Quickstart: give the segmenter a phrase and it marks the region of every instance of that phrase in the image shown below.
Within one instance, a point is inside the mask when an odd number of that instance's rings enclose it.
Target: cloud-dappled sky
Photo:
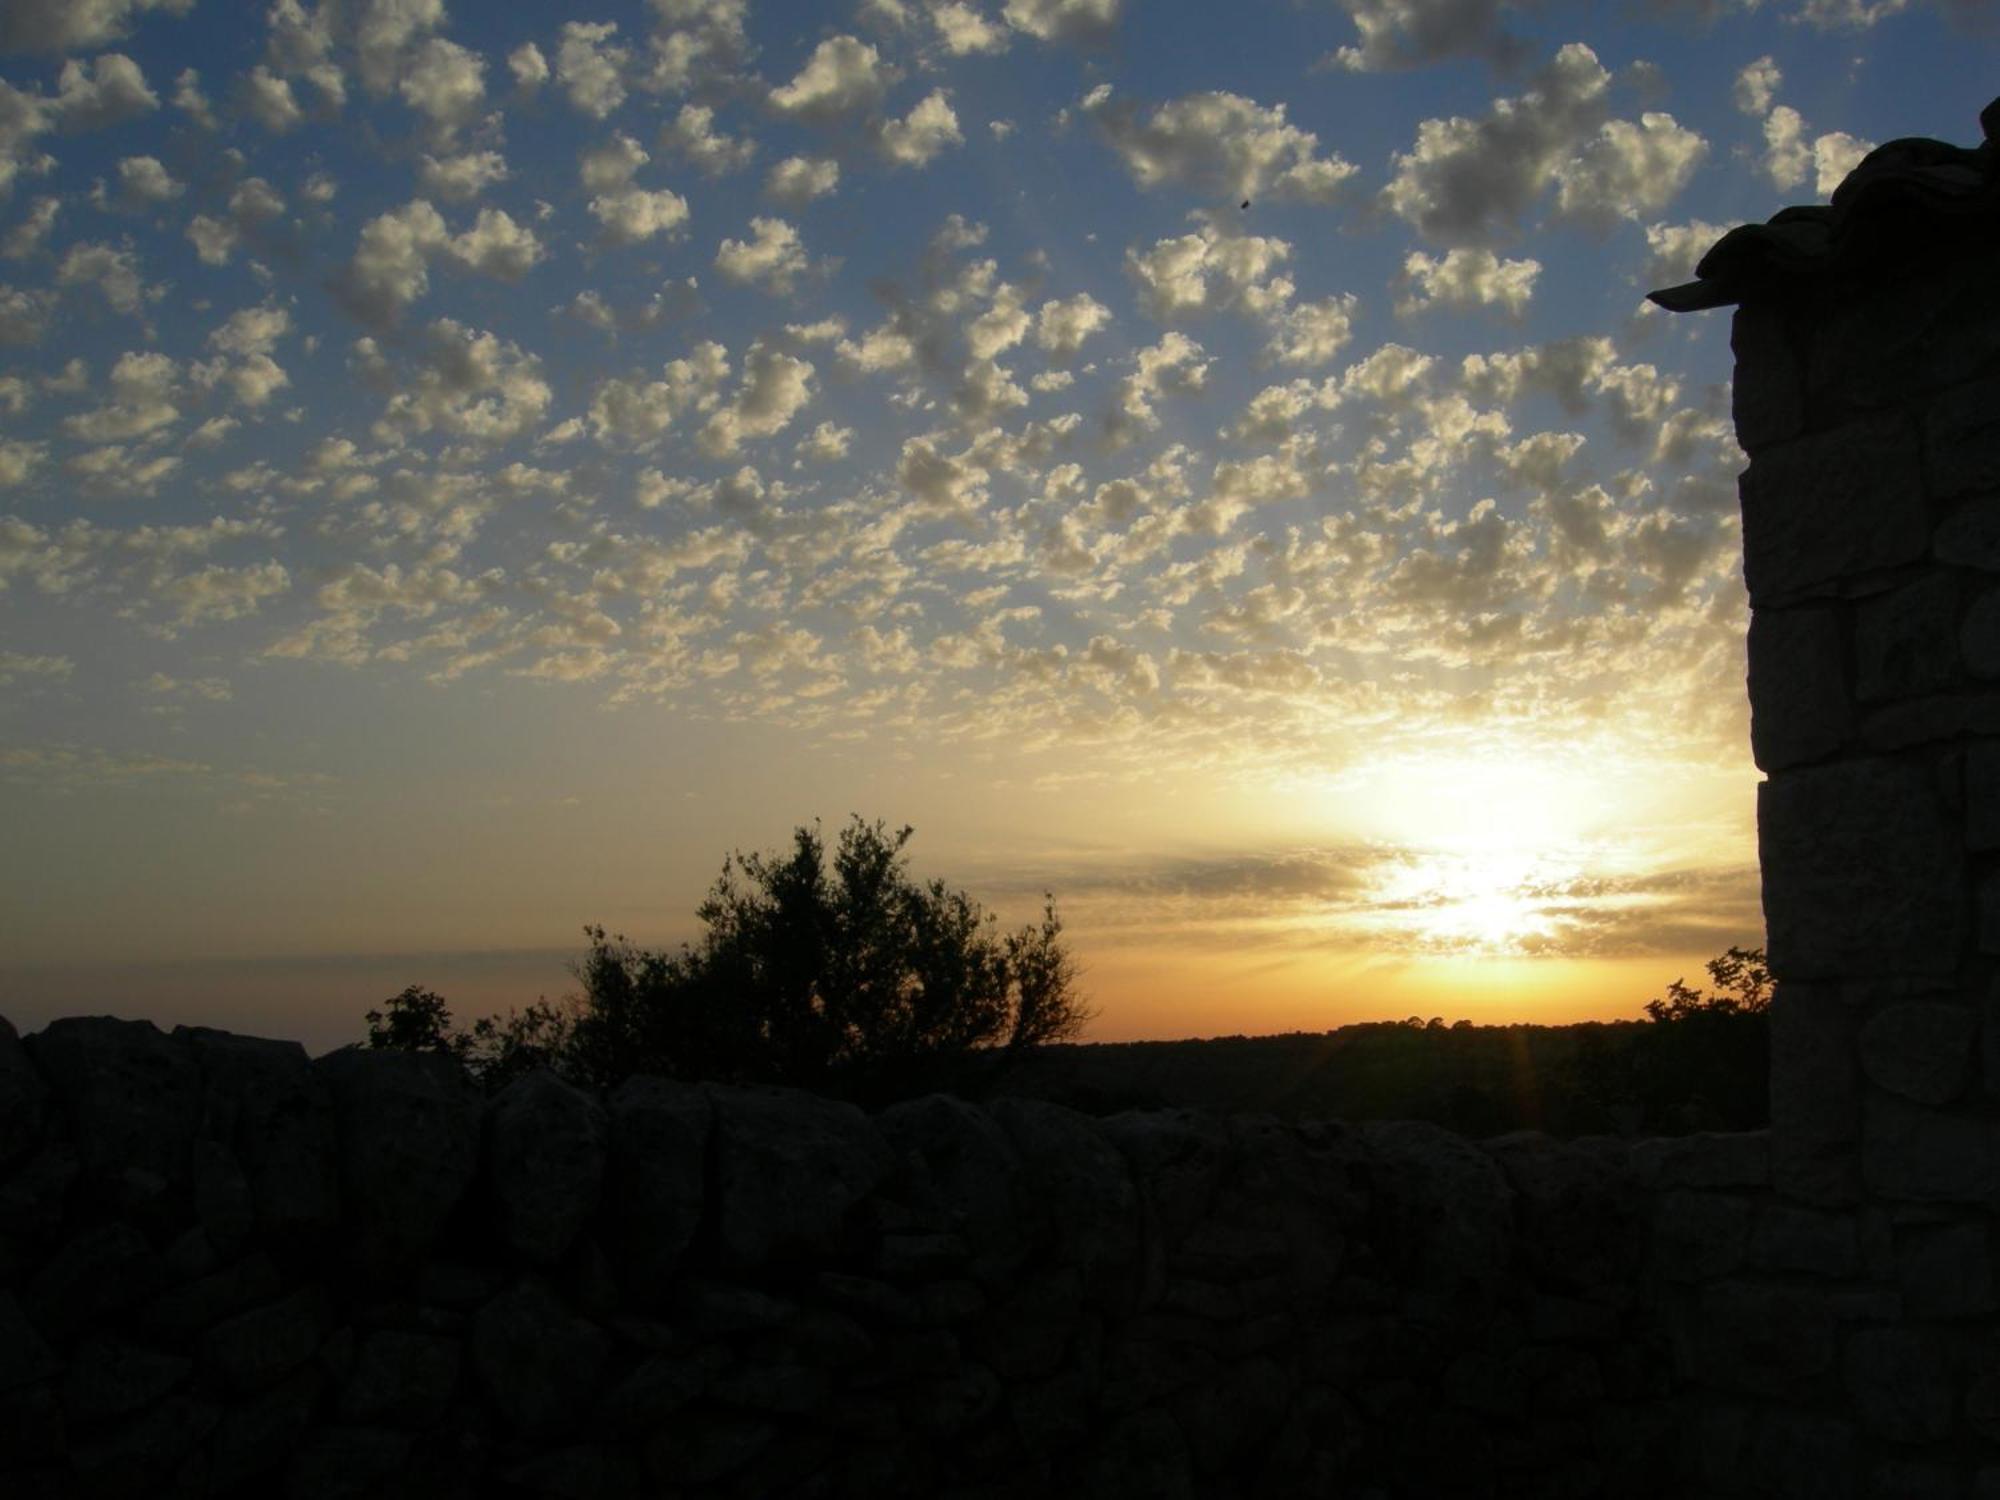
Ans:
[[[430,0],[14,0],[0,19],[0,1004],[23,1026],[83,1007],[340,1041],[387,992],[421,980],[476,1010],[561,992],[582,923],[676,941],[723,853],[854,812],[917,825],[914,857],[1016,919],[1057,891],[1107,1037],[1275,1030],[1417,1011],[1488,1018],[1618,1014],[1729,943],[1758,940],[1726,314],[1671,319],[1643,305],[1730,225],[1824,196],[1873,144],[1903,134],[1972,141],[2000,59],[1986,6],[1870,0],[1545,0],[894,0],[474,6]]]

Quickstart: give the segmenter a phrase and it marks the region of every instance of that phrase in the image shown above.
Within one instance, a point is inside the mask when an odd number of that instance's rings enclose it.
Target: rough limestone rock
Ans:
[[[366,1268],[380,1272],[414,1261],[433,1244],[472,1185],[478,1168],[482,1100],[456,1061],[444,1054],[350,1048],[317,1059],[313,1068],[328,1086],[334,1107],[347,1226],[360,1261]]]
[[[1959,675],[1957,640],[1958,580],[1949,574],[1929,574],[1903,587],[1864,602],[1856,608],[1854,630],[1855,696],[1862,704],[1941,691],[1954,685]]]
[[[1855,1052],[1856,1017],[1830,987],[1780,983],[1768,1011],[1771,1034],[1771,1153],[1773,1180],[1780,1193],[1818,1204],[1851,1202],[1858,1188],[1861,1083]]]
[[[27,1051],[52,1092],[54,1106],[68,1117],[84,1168],[100,1173],[136,1168],[175,1182],[188,1177],[191,1150],[201,1112],[202,1086],[200,1071],[190,1052],[146,1021],[124,1021],[105,1016],[59,1019],[26,1040]]]
[[[1833,1367],[1836,1349],[1835,1322],[1828,1296],[1818,1289],[1742,1281],[1723,1281],[1707,1285],[1672,1327],[1681,1372],[1705,1385],[1757,1395],[1785,1396]]]
[[[1758,818],[1770,965],[1779,980],[1954,974],[1966,933],[1962,895],[1963,863],[1957,831],[1946,823],[1937,793],[1922,768],[1906,762],[1874,759],[1797,769],[1759,786]]]
[[[1768,772],[1821,759],[1842,748],[1854,730],[1854,715],[1846,690],[1844,655],[1839,622],[1833,609],[1808,606],[1791,609],[1763,609],[1753,614],[1748,637],[1748,687],[1751,706],[1752,752],[1757,765]]]
[[[1924,416],[1925,441],[1929,480],[1936,497],[1944,499],[2000,488],[2000,396],[2000,377],[1962,383],[1934,398]]]
[[[529,1433],[538,1434],[574,1425],[591,1404],[609,1351],[609,1339],[592,1324],[574,1316],[543,1282],[530,1278],[484,1305],[472,1319],[469,1346],[472,1369],[504,1419]]]
[[[1518,1132],[1481,1143],[1502,1169],[1515,1195],[1520,1251],[1541,1284],[1582,1290],[1612,1280],[1637,1257],[1643,1222],[1635,1173],[1628,1150],[1615,1141],[1556,1141],[1538,1132]]]
[[[1989,681],[2000,677],[2000,589],[1989,589],[1977,597],[1967,610],[1959,628],[1959,648],[1966,670],[1974,676]]]
[[[1871,1192],[1893,1200],[1917,1202],[1985,1203],[1992,1197],[1995,1185],[1995,1124],[1987,1119],[1922,1106],[1884,1092],[1870,1091],[1863,1105],[1862,1178]]]
[[[201,1342],[202,1365],[225,1387],[239,1394],[265,1389],[307,1361],[317,1351],[326,1328],[326,1311],[321,1293],[309,1287],[273,1303],[238,1314],[210,1329]]]
[[[14,1292],[0,1289],[0,1393],[10,1392],[43,1380],[54,1374],[59,1367],[47,1344],[31,1322]]]
[[[368,1334],[360,1343],[352,1368],[341,1387],[339,1398],[340,1416],[355,1423],[419,1429],[429,1427],[441,1417],[458,1386],[462,1350],[456,1338],[382,1328]]]
[[[1947,1105],[1963,1088],[1980,1018],[1970,1007],[1944,1003],[1915,1001],[1892,1005],[1876,1013],[1861,1026],[1858,1038],[1861,1067],[1871,1082],[1920,1104]]]
[[[316,1073],[302,1046],[294,1042],[242,1036],[212,1029],[180,1027],[173,1034],[195,1055],[204,1079],[204,1132],[231,1147],[246,1176],[262,1229],[281,1238],[307,1240],[327,1232],[339,1218],[339,1174],[332,1100],[323,1077]]]
[[[105,1335],[86,1339],[71,1356],[63,1383],[63,1406],[68,1419],[86,1426],[99,1426],[142,1410],[186,1384],[195,1372],[192,1360]]]
[[[1513,1193],[1495,1159],[1458,1136],[1427,1122],[1370,1122],[1359,1129],[1370,1155],[1374,1187],[1390,1209],[1397,1243],[1430,1286],[1447,1293],[1465,1285],[1489,1286],[1505,1264],[1513,1217]]]
[[[1056,1104],[1030,1099],[1004,1098],[994,1101],[989,1112],[1008,1135],[1054,1225],[1062,1260],[1090,1271],[1133,1263],[1139,1253],[1141,1225],[1138,1194],[1124,1159],[1089,1117]]]
[[[1168,1242],[1177,1244],[1210,1212],[1216,1189],[1226,1170],[1229,1157],[1229,1133],[1219,1120],[1188,1110],[1125,1112],[1100,1121],[1099,1129],[1122,1152],[1151,1207]]]
[[[636,1076],[623,1082],[607,1101],[609,1143],[604,1203],[613,1249],[627,1273],[628,1283],[642,1297],[648,1287],[664,1288],[702,1224],[707,1198],[707,1155],[713,1109],[709,1095],[699,1087],[652,1076]]]
[[[568,1084],[551,1071],[542,1068],[513,1081],[487,1104],[484,1126],[485,1182],[493,1226],[503,1241],[519,1255],[539,1265],[554,1262],[568,1250],[595,1211],[604,1175],[608,1129],[605,1111],[593,1098]]]
[[[48,1091],[10,1022],[0,1016],[0,1171],[29,1156],[43,1140],[44,1116]]]
[[[776,1260],[833,1254],[847,1241],[851,1214],[889,1176],[895,1165],[891,1150],[865,1115],[851,1105],[789,1089],[755,1089],[712,1086],[714,1162],[718,1242],[733,1263],[754,1267]]]
[[[1841,580],[1908,564],[1924,556],[1930,541],[1917,436],[1908,419],[1890,414],[1772,446],[1756,454],[1740,482],[1743,511],[1744,572],[1754,607],[1832,592]]]
[[[1965,755],[1965,837],[1968,850],[1983,851],[2000,849],[2000,746],[1982,741],[1969,747]]]
[[[1818,1210],[1782,1202],[1767,1202],[1757,1211],[1757,1224],[1749,1247],[1749,1258],[1756,1267],[1781,1272],[1798,1272],[1838,1278],[1852,1278],[1860,1270],[1860,1252],[1854,1214]]]
[[[1024,1167],[1006,1133],[991,1115],[956,1097],[939,1094],[894,1105],[877,1116],[876,1123],[883,1136],[908,1159],[919,1165],[949,1223],[980,1252],[983,1263],[996,1270],[1008,1268],[1025,1254],[1035,1225],[1042,1223],[1041,1207],[1029,1196]]]
[[[1844,1383],[1864,1427],[1890,1442],[1919,1443],[1939,1441],[1951,1433],[1956,1396],[1945,1347],[1930,1331],[1913,1328],[1869,1328],[1854,1331],[1847,1340],[1842,1372]]]
[[[1896,1247],[1897,1280],[1908,1316],[1919,1319],[1959,1319],[1990,1314],[1998,1308],[1989,1233],[1982,1222],[1913,1227],[1900,1235]]]

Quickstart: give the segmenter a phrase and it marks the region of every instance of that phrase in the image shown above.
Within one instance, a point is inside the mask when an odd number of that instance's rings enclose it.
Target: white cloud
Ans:
[[[0,282],[0,347],[32,346],[41,340],[58,299],[54,291],[42,288],[18,288]]]
[[[419,347],[418,363],[412,377],[389,399],[376,430],[381,441],[392,441],[399,434],[425,435],[433,432],[484,444],[499,444],[521,436],[540,425],[552,401],[552,389],[542,376],[540,360],[513,343],[447,318],[431,323]]]
[[[1819,136],[1813,142],[1813,158],[1815,170],[1815,193],[1822,198],[1829,198],[1844,179],[1875,148],[1874,143],[1836,130]]]
[[[1006,28],[996,24],[979,8],[962,0],[932,0],[929,17],[945,50],[953,56],[997,53],[1005,50],[1010,41]]]
[[[1557,211],[1583,223],[1603,226],[1620,219],[1636,220],[1660,210],[1682,190],[1707,151],[1706,141],[1697,133],[1680,126],[1669,113],[1644,112],[1637,123],[1625,120],[1608,120],[1571,160],[1558,167]]]
[[[783,219],[758,216],[751,219],[752,238],[747,241],[723,239],[713,262],[725,277],[743,283],[760,283],[769,291],[782,294],[790,291],[796,278],[807,271],[809,262],[797,230]]]
[[[450,241],[444,248],[451,257],[469,269],[508,282],[517,281],[544,257],[544,248],[531,229],[518,223],[502,210],[481,208],[473,226]]]
[[[128,352],[118,358],[109,375],[110,399],[96,408],[64,419],[65,434],[91,444],[124,442],[143,437],[177,421],[180,414],[176,403],[181,374],[177,363],[165,354]]]
[[[1525,312],[1542,266],[1534,259],[1504,260],[1486,249],[1456,248],[1437,258],[1415,251],[1405,257],[1402,281],[1408,295],[1397,303],[1397,312],[1407,314],[1438,307],[1458,309],[1497,307],[1517,318]]]
[[[441,158],[426,153],[421,159],[418,181],[426,192],[450,202],[463,202],[477,197],[489,187],[508,179],[509,169],[503,156],[493,149],[466,152]]]
[[[1510,65],[1521,56],[1523,45],[1504,30],[1500,19],[1507,0],[1337,0],[1356,25],[1360,44],[1340,47],[1333,57],[1339,66],[1355,72],[1384,72],[1422,67],[1456,56],[1480,57],[1498,65]]]
[[[602,143],[587,149],[580,158],[580,180],[585,190],[594,193],[602,193],[629,186],[638,170],[650,160],[650,156],[637,140],[621,133]]]
[[[226,354],[242,357],[271,353],[291,328],[290,314],[284,308],[266,304],[240,309],[208,335],[207,345]]]
[[[507,57],[508,69],[517,86],[524,91],[534,91],[551,77],[551,69],[543,53],[533,42],[526,42],[514,49]]]
[[[1006,0],[1002,14],[1009,25],[1042,41],[1092,43],[1104,40],[1116,25],[1123,0]]]
[[[46,458],[46,444],[36,441],[0,439],[0,488],[15,486],[25,482]],[[0,674],[0,681],[4,681],[4,674]]]
[[[660,141],[663,148],[679,152],[707,176],[718,177],[747,167],[757,151],[755,142],[745,138],[726,136],[715,129],[713,108],[688,103],[682,106],[673,123],[662,131]]]
[[[1332,360],[1350,339],[1359,299],[1352,293],[1285,305],[1273,311],[1267,354],[1283,364],[1317,366]]]
[[[878,144],[883,156],[895,166],[923,167],[949,147],[963,144],[964,138],[946,92],[940,89],[926,96],[903,119],[887,121],[879,133]]]
[[[1043,303],[1036,316],[1035,339],[1038,346],[1049,353],[1064,355],[1076,353],[1089,336],[1108,325],[1111,320],[1110,310],[1086,293],[1078,293],[1069,298],[1049,300]]]
[[[113,41],[127,34],[136,16],[155,11],[175,16],[186,15],[195,0],[13,0],[0,10],[0,53],[64,53]]]
[[[1479,243],[1510,231],[1549,186],[1558,186],[1558,213],[1597,226],[1657,211],[1681,189],[1706,150],[1706,141],[1664,113],[1648,112],[1636,122],[1607,119],[1610,76],[1589,46],[1572,42],[1562,47],[1522,95],[1495,100],[1490,113],[1478,120],[1458,116],[1423,120],[1412,148],[1393,157],[1394,176],[1382,194],[1383,205],[1427,236],[1448,242]]]
[[[54,160],[34,147],[35,138],[54,128],[55,119],[45,100],[37,93],[23,92],[0,78],[0,194],[7,193],[21,174],[39,174],[53,169]]]
[[[442,217],[426,199],[416,199],[369,222],[361,232],[355,255],[342,272],[336,287],[350,311],[365,322],[387,325],[396,322],[403,310],[428,291],[430,258],[441,254],[474,271],[506,281],[517,280],[542,259],[545,251],[533,231],[499,209],[481,209],[472,228],[453,238]]]
[[[88,68],[74,58],[65,63],[58,77],[58,93],[51,106],[64,130],[94,130],[114,125],[157,109],[160,101],[147,85],[139,65],[132,58],[115,52],[98,55]]]
[[[137,255],[133,250],[100,243],[79,242],[70,246],[57,270],[56,284],[63,287],[95,285],[110,307],[122,314],[136,315],[141,311],[144,289],[139,272]]]
[[[1811,162],[1811,151],[1804,137],[1805,123],[1798,111],[1788,106],[1776,106],[1767,117],[1764,126],[1766,149],[1762,159],[1763,169],[1775,187],[1785,191],[1794,188],[1804,181]]]
[[[1138,432],[1159,426],[1155,403],[1162,395],[1197,392],[1205,387],[1210,362],[1203,358],[1203,347],[1177,330],[1169,330],[1156,345],[1139,349],[1133,356],[1134,372],[1118,381],[1107,430],[1114,441],[1127,440]]]
[[[407,62],[410,49],[420,39],[442,26],[446,18],[443,0],[364,0],[356,16],[354,34],[357,70],[369,92],[380,95],[390,90]]]
[[[125,157],[117,163],[118,198],[127,204],[151,206],[170,201],[180,196],[185,185],[174,179],[158,159],[150,156]]]
[[[726,349],[711,340],[696,346],[689,356],[665,364],[659,380],[647,382],[619,377],[606,378],[594,391],[588,417],[591,434],[602,444],[642,448],[660,439],[684,412],[712,410],[718,399],[720,388],[730,369]]]
[[[1764,116],[1772,106],[1783,78],[1782,72],[1771,56],[1766,54],[1745,65],[1737,74],[1732,92],[1735,107],[1741,112],[1753,116]]]
[[[626,96],[624,73],[630,58],[630,50],[612,40],[619,30],[614,22],[586,23],[571,21],[563,24],[554,73],[572,107],[601,121],[622,105]]]
[[[301,124],[305,117],[288,80],[275,74],[262,63],[249,70],[237,83],[237,100],[241,109],[266,130],[283,134]]]
[[[916,355],[915,343],[892,323],[884,323],[871,330],[858,341],[841,338],[836,351],[842,359],[867,373],[880,373],[905,367],[914,362]]]
[[[855,433],[852,427],[841,427],[831,422],[822,422],[805,438],[800,440],[795,450],[802,460],[815,463],[834,462],[848,455]]]
[[[186,237],[196,248],[200,259],[207,265],[226,265],[247,233],[284,212],[284,201],[265,179],[252,176],[233,189],[228,205],[229,217],[222,220],[206,214],[192,216],[185,232]],[[311,189],[316,179],[308,179],[306,186]]]
[[[230,621],[254,615],[266,601],[288,591],[291,581],[288,569],[273,560],[235,569],[213,564],[157,585],[157,598],[176,607],[176,623],[184,628],[200,623]]]
[[[811,121],[829,121],[850,113],[876,109],[895,73],[884,64],[876,47],[844,33],[821,41],[795,77],[788,84],[770,90],[769,103],[784,114]]]
[[[796,206],[835,192],[840,176],[839,164],[833,159],[792,156],[774,165],[766,177],[764,191],[767,196],[782,203]]]
[[[1126,271],[1139,283],[1141,304],[1154,318],[1165,321],[1244,306],[1259,312],[1291,295],[1289,282],[1274,290],[1273,275],[1290,255],[1292,246],[1278,238],[1234,233],[1207,214],[1196,213],[1198,227],[1193,233],[1158,241],[1148,250],[1126,249]]]
[[[15,260],[27,259],[37,254],[49,239],[60,212],[60,200],[52,196],[44,196],[36,199],[20,222],[11,228],[0,243],[0,257]]]
[[[591,199],[588,211],[602,224],[605,241],[615,245],[633,244],[678,229],[690,217],[686,199],[669,190],[651,190],[628,187]]]
[[[406,104],[426,116],[439,131],[449,132],[476,116],[485,96],[484,59],[468,49],[444,38],[432,37],[423,43],[403,72],[397,88]]]
[[[177,77],[172,101],[175,107],[188,115],[193,122],[204,130],[215,130],[218,123],[213,113],[212,106],[200,85],[199,73],[196,69],[186,68]]]
[[[734,453],[746,439],[772,436],[784,429],[811,400],[815,367],[809,362],[755,342],[745,354],[743,375],[732,401],[714,411],[700,433],[701,447],[713,456]]]
[[[1724,235],[1728,227],[1697,219],[1681,225],[1656,223],[1646,228],[1649,257],[1640,278],[1651,288],[1659,288],[1684,282],[1692,278],[1697,261]]]
[[[1205,196],[1233,200],[1266,198],[1328,203],[1357,169],[1336,154],[1318,155],[1318,136],[1287,123],[1283,103],[1264,108],[1251,99],[1230,92],[1199,92],[1159,105],[1142,119],[1138,106],[1121,101],[1085,103],[1139,187],[1150,189],[1169,183],[1183,184]]]

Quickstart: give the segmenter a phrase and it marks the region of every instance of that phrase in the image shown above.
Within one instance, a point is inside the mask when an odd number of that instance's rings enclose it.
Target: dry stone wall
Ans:
[[[1813,1356],[1780,1336],[1807,1314],[1735,1278],[1851,1276],[1863,1251],[1823,1213],[1771,1202],[1763,1134],[1646,1142],[1508,1136],[1476,1145],[1425,1124],[1336,1125],[1162,1111],[1091,1118],[1048,1103],[921,1098],[874,1114],[812,1095],[633,1079],[601,1100],[539,1073],[486,1100],[443,1057],[349,1049],[312,1061],[295,1044],[105,1018],[67,1018],[24,1040],[0,1026],[0,1492],[12,1496],[1321,1496],[1680,1495],[1738,1406],[1687,1378],[1696,1369],[1760,1395]],[[1674,1320],[1689,1299],[1716,1302],[1709,1333],[1687,1339]],[[1745,1461],[1774,1463],[1814,1434],[1786,1428]]]

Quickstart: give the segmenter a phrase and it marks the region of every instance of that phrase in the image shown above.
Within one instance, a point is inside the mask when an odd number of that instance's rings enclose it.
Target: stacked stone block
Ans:
[[[1994,1311],[1993,1214],[2000,1192],[2000,678],[2000,295],[1989,254],[1961,239],[1935,253],[1863,276],[1830,277],[1750,295],[1734,315],[1735,417],[1750,463],[1741,480],[1753,752],[1766,777],[1757,803],[1769,955],[1778,986],[1772,1014],[1772,1171],[1778,1199],[1843,1224],[1859,1248],[1851,1287],[1820,1297],[1793,1344],[1813,1355],[1766,1394],[1847,1454],[1862,1493],[1953,1494],[1976,1475],[1980,1494],[2000,1494]]]
[[[1760,1228],[1746,1251],[1712,1221],[1747,1209],[1768,1157],[1763,1136],[1559,1143],[1528,1134],[1474,1145],[1427,1124],[1339,1125],[1158,1110],[1095,1119],[1045,1102],[924,1097],[872,1115],[814,1095],[635,1079],[600,1098],[538,1073],[484,1099],[445,1056],[347,1050],[311,1062],[295,1044],[101,1018],[72,1018],[21,1041],[0,1022],[0,1492],[10,1496],[972,1496],[1677,1495],[1687,1445],[1665,1308],[1759,1255],[1811,1259],[1810,1233]],[[1657,1232],[1650,1206],[1660,1190],[1715,1198],[1681,1202]]]

